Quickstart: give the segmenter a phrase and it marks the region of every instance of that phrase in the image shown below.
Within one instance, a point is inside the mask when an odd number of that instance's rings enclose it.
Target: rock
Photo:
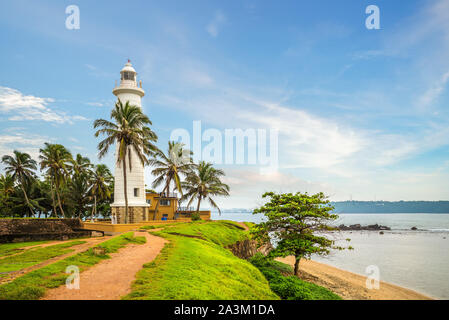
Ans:
[[[351,226],[346,226],[343,224],[339,226],[338,229],[342,231],[358,231],[362,230],[371,231],[388,231],[392,229],[389,227],[376,224],[373,225],[363,226],[359,224],[349,225]]]
[[[411,230],[415,231],[419,229],[417,227],[413,227],[412,226]]]
[[[384,235],[384,232],[382,231],[378,234],[383,235]]]

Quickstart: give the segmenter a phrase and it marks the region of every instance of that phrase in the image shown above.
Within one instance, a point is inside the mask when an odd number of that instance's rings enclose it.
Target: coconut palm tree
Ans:
[[[8,174],[2,175],[4,174],[0,175],[0,206],[1,210],[0,212],[0,216],[8,216],[12,214],[12,198],[15,193],[14,182],[14,180],[10,174]]]
[[[56,194],[59,208],[63,217],[65,217],[64,211],[62,207],[61,197],[60,195],[62,186],[66,183],[69,176],[69,171],[70,165],[73,160],[71,153],[63,146],[59,144],[55,144],[45,143],[45,148],[40,150],[40,167],[41,171],[46,169],[45,173],[50,177],[50,181],[54,187]]]
[[[167,193],[169,196],[171,182],[174,182],[174,188],[179,191],[182,197],[181,174],[186,175],[193,169],[193,165],[192,158],[193,152],[184,148],[184,144],[182,143],[168,141],[168,147],[167,154],[158,149],[155,153],[154,158],[149,160],[149,164],[153,167],[152,174],[156,177],[152,185],[153,188],[156,188],[163,184],[164,186],[162,193]],[[160,202],[160,198],[158,199],[155,210],[153,219],[155,220]]]
[[[110,147],[116,143],[118,147],[116,161],[118,165],[123,167],[124,190],[125,204],[125,223],[128,223],[128,207],[127,184],[127,178],[126,174],[128,165],[130,172],[132,169],[132,149],[135,153],[142,165],[148,164],[148,160],[146,156],[151,156],[158,148],[152,143],[157,141],[157,135],[147,126],[152,124],[149,118],[141,112],[140,107],[132,105],[128,101],[124,104],[119,100],[112,111],[110,116],[113,121],[101,119],[94,120],[94,129],[101,128],[95,132],[95,137],[105,134],[106,138],[98,144],[99,158],[103,158],[108,152]]]
[[[73,176],[82,176],[82,175],[86,176],[90,175],[91,171],[93,165],[91,163],[89,158],[88,157],[84,157],[80,154],[77,154],[75,159],[72,159],[71,164],[70,162],[70,167]]]
[[[229,196],[229,186],[221,182],[221,177],[225,175],[224,171],[214,168],[211,163],[207,163],[202,161],[188,174],[185,180],[182,184],[182,186],[185,191],[182,200],[189,199],[187,207],[196,199],[198,199],[196,211],[196,216],[199,217],[199,211],[202,200],[208,200],[211,206],[217,209],[221,215],[220,209],[213,199],[212,196]]]
[[[102,164],[96,166],[91,178],[91,186],[89,190],[89,194],[93,196],[94,200],[94,204],[92,210],[92,221],[94,218],[97,214],[97,200],[103,200],[111,198],[111,185],[113,180],[113,176],[107,166]]]
[[[25,200],[32,217],[34,215],[33,206],[29,199],[25,188],[27,184],[31,182],[35,179],[35,175],[34,171],[37,170],[37,164],[35,160],[33,160],[29,154],[20,152],[16,150],[13,152],[14,156],[7,155],[3,156],[2,161],[5,166],[5,170],[6,174],[11,174],[13,180],[18,182],[24,195]]]

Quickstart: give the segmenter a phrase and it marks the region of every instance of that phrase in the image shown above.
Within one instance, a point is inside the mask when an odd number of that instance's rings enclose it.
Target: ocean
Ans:
[[[338,234],[338,238],[343,244],[347,244],[344,239],[348,238],[352,240],[348,243],[355,249],[335,252],[326,257],[312,257],[313,260],[331,265],[335,267],[362,275],[368,275],[367,268],[373,266],[378,268],[381,280],[414,290],[437,299],[449,299],[449,214],[340,214],[340,218],[334,223],[338,225],[343,224],[347,225],[356,224],[367,225],[378,224],[390,227],[392,231],[384,231],[383,235],[375,231],[349,231]],[[224,220],[260,222],[261,216],[248,213],[224,213],[220,216],[216,213],[212,213],[212,220]],[[411,227],[417,227],[419,231],[411,231]]]

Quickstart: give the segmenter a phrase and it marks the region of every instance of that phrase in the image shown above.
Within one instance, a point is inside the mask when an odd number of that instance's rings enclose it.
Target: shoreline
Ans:
[[[406,288],[380,280],[380,288],[370,290],[366,288],[366,277],[349,271],[344,270],[322,263],[311,260],[302,259],[300,263],[300,278],[324,287],[339,295],[345,300],[434,300],[436,299],[408,288]],[[289,257],[275,259],[281,262],[294,266],[294,257]]]

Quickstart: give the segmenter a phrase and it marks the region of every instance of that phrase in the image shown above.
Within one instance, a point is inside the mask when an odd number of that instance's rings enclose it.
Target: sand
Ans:
[[[324,287],[336,293],[346,300],[431,300],[432,298],[409,289],[381,281],[378,289],[367,289],[366,284],[367,277],[310,260],[303,259],[300,263],[300,278]],[[289,257],[285,258],[277,258],[280,261],[294,266],[294,257]]]
[[[131,286],[138,271],[142,269],[143,264],[150,262],[159,254],[167,241],[162,238],[154,236],[146,232],[135,232],[134,236],[145,236],[148,241],[144,244],[130,244],[125,247],[120,249],[117,253],[110,254],[111,259],[104,260],[90,268],[80,274],[80,289],[69,289],[64,285],[54,289],[48,290],[42,300],[117,300],[131,292]]]

